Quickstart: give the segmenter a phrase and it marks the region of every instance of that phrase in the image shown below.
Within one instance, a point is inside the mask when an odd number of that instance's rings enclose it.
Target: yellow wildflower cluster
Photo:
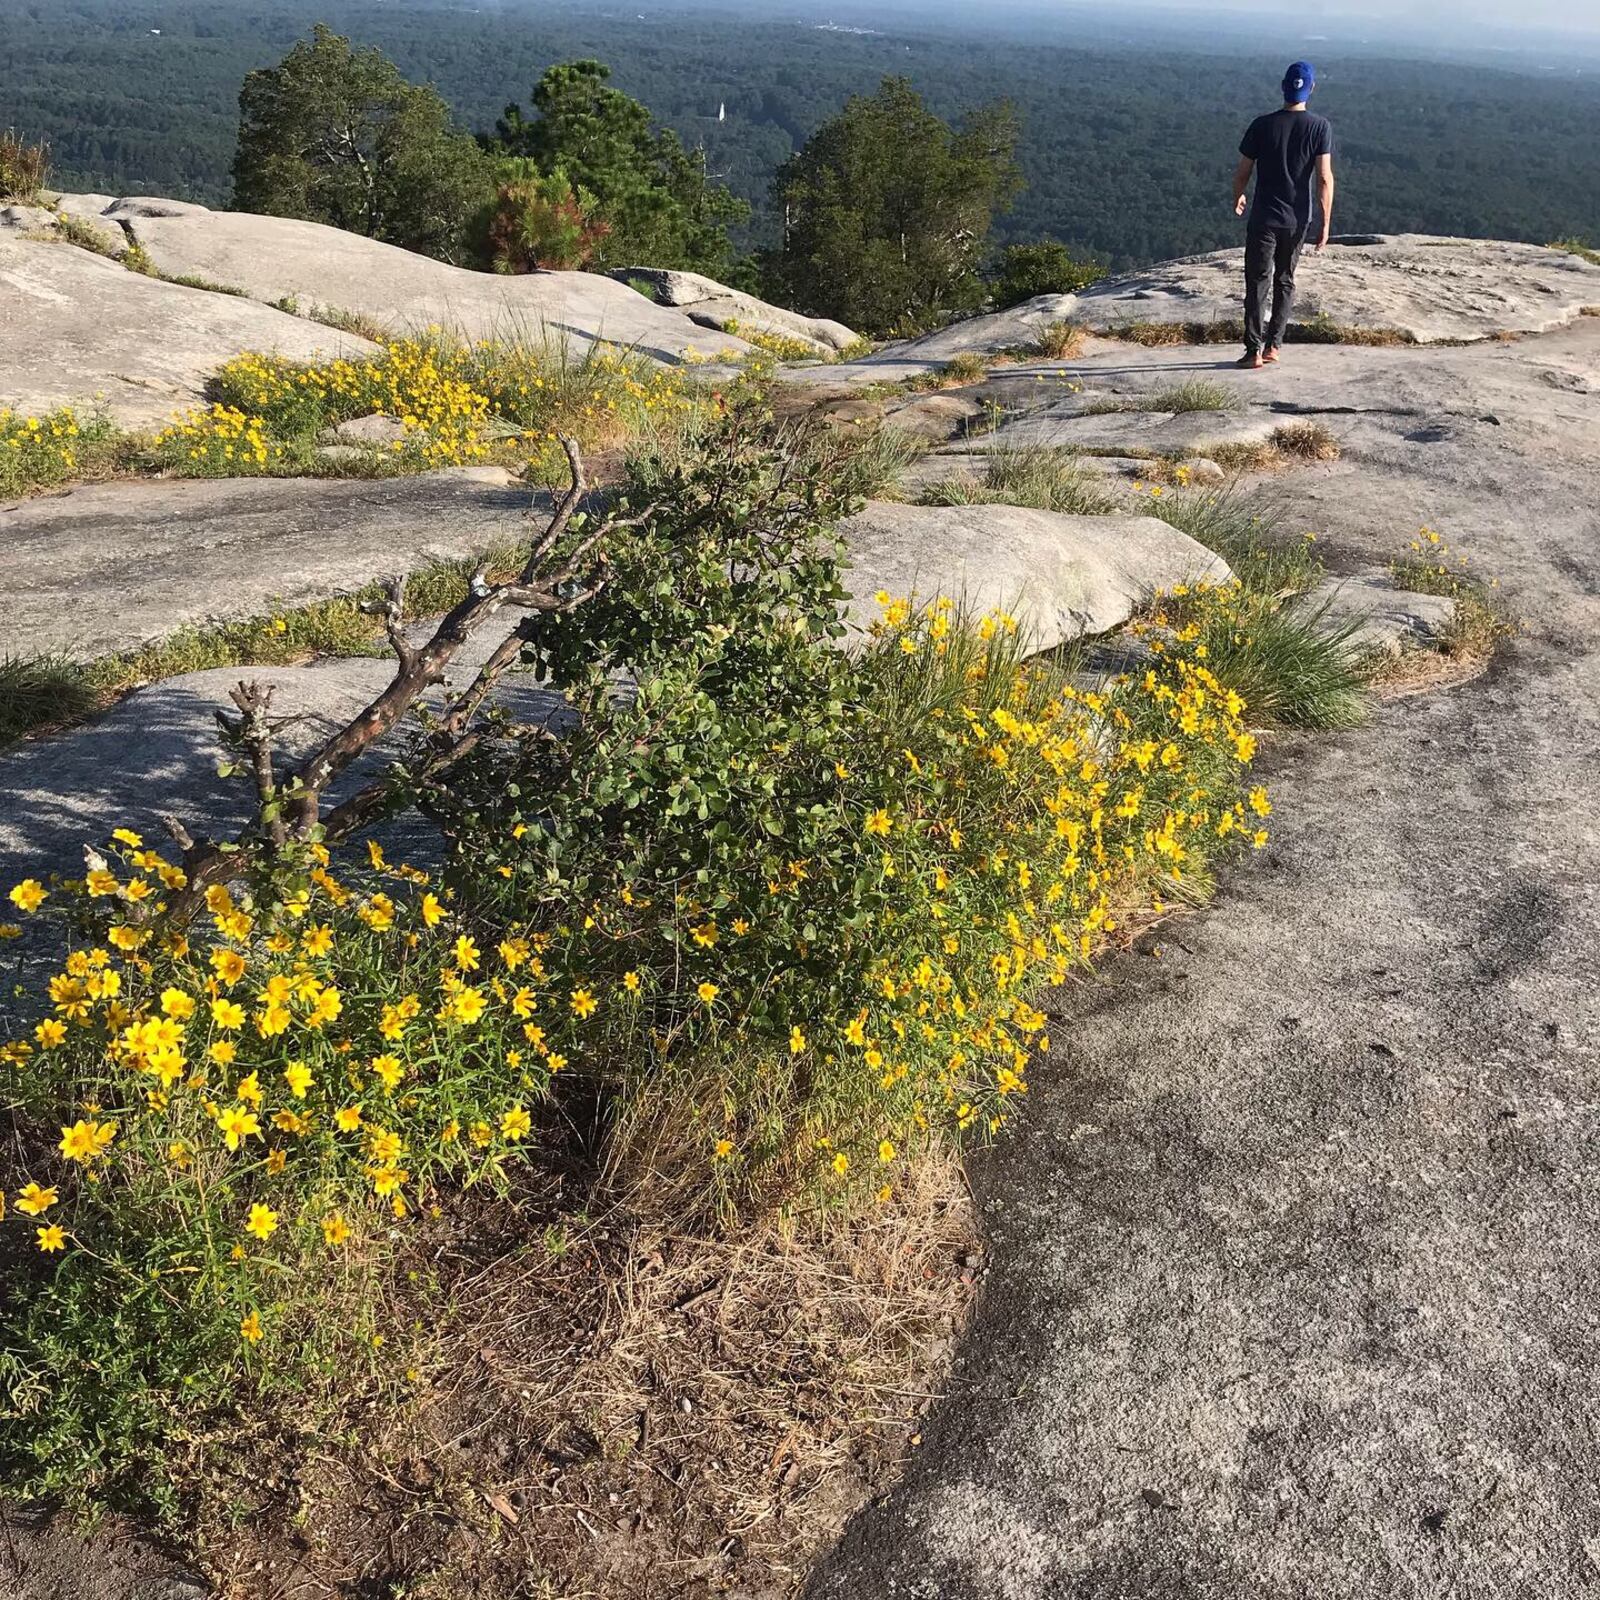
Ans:
[[[406,430],[405,438],[395,441],[390,450],[422,466],[463,465],[487,459],[489,401],[450,370],[444,347],[418,338],[392,341],[377,357],[305,364],[253,352],[226,363],[217,376],[220,388],[234,403],[267,420],[272,430],[284,435],[312,433],[327,423],[378,412],[396,418]]]
[[[156,436],[153,446],[160,460],[189,476],[243,476],[271,474],[285,458],[282,444],[269,434],[264,418],[218,403],[205,410],[189,410]]]
[[[14,494],[25,488],[63,482],[77,470],[82,427],[75,412],[66,406],[42,415],[23,415],[0,406],[0,492]]]
[[[1459,596],[1477,586],[1480,581],[1470,574],[1467,555],[1453,550],[1440,532],[1430,527],[1423,527],[1409,543],[1410,554],[1392,563],[1392,572],[1405,586],[1416,590]],[[1491,589],[1499,586],[1499,579],[1490,579],[1488,585]]]
[[[309,1250],[344,1245],[364,1207],[404,1217],[439,1171],[469,1180],[497,1174],[505,1154],[529,1136],[543,1086],[582,1052],[586,1027],[607,1002],[595,987],[551,982],[541,958],[548,936],[509,934],[483,950],[417,869],[390,865],[375,844],[361,887],[333,876],[326,851],[314,846],[303,882],[266,904],[239,888],[210,887],[201,924],[181,934],[161,919],[167,896],[185,887],[185,872],[123,828],[81,881],[22,880],[7,891],[8,906],[24,918],[57,912],[98,922],[99,941],[72,949],[40,994],[34,1021],[0,1046],[0,1094],[54,1120],[49,1170],[26,1176],[11,1210],[30,1219],[60,1205],[35,1242],[43,1252],[97,1248],[107,1209],[131,1197],[165,1219],[174,1259],[215,1246],[230,1314],[271,1320],[268,1306],[247,1303],[265,1279],[249,1269],[262,1251],[282,1268]]]
[[[1151,641],[1151,666],[1093,690],[1015,660],[1015,619],[1000,613],[981,619],[975,631],[988,650],[975,656],[947,601],[922,610],[882,594],[877,648],[903,661],[927,657],[933,673],[954,649],[971,689],[961,706],[933,712],[900,754],[899,804],[863,805],[859,827],[885,878],[898,881],[893,939],[868,973],[871,1001],[816,1044],[834,1050],[846,1073],[869,1073],[884,1094],[885,1119],[876,1132],[822,1133],[818,1143],[838,1177],[864,1156],[912,1139],[942,1116],[961,1128],[999,1129],[1025,1084],[1030,1056],[1046,1042],[1045,1019],[1031,998],[1115,935],[1125,914],[1204,889],[1206,861],[1224,841],[1267,842],[1261,823],[1272,809],[1264,788],[1242,794],[1238,773],[1256,753],[1243,702],[1196,657],[1196,625]],[[1200,586],[1184,593],[1188,606],[1227,609],[1237,598],[1230,590]]]
[[[730,319],[723,327],[724,332],[740,339],[779,361],[786,362],[815,361],[822,357],[815,344],[803,339],[785,335],[780,332],[747,326]]]

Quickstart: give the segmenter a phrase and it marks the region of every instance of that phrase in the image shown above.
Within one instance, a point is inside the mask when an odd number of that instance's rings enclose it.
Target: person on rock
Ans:
[[[1249,200],[1245,258],[1245,353],[1237,365],[1256,370],[1278,360],[1293,303],[1297,262],[1312,225],[1314,186],[1319,219],[1315,250],[1320,255],[1328,243],[1335,186],[1332,163],[1333,137],[1330,122],[1307,109],[1316,81],[1313,65],[1302,60],[1288,67],[1283,83],[1283,109],[1255,118],[1243,137],[1233,187],[1235,216],[1245,216],[1252,174],[1256,180],[1253,199]]]

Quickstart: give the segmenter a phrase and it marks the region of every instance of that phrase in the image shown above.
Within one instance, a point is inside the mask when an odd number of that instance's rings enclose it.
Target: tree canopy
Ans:
[[[233,167],[233,203],[237,209],[318,221],[449,260],[458,259],[466,249],[469,225],[481,208],[490,183],[490,164],[471,136],[454,127],[446,102],[430,87],[411,84],[378,48],[352,48],[350,41],[318,23],[310,40],[298,41],[278,65],[248,73],[239,92],[239,140]]]
[[[850,99],[841,113],[818,129],[776,176],[775,195],[784,219],[784,242],[770,264],[773,289],[802,309],[873,332],[920,327],[981,304],[986,292],[981,272],[995,212],[1008,206],[1021,184],[1016,162],[1017,118],[1006,101],[973,112],[957,131],[930,112],[908,80],[887,77],[875,95]]]
[[[594,196],[607,232],[595,251],[595,265],[676,267],[727,276],[733,260],[728,228],[749,218],[749,206],[708,177],[703,152],[689,152],[674,131],[656,128],[648,108],[609,84],[610,68],[592,59],[551,66],[533,88],[531,117],[514,104],[507,107],[489,143],[508,154],[532,160],[543,173],[563,173],[573,186]]]

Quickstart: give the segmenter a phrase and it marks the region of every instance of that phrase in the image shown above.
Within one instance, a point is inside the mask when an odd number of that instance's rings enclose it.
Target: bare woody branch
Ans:
[[[622,517],[600,516],[559,559],[552,559],[577,520],[589,486],[577,441],[561,437],[571,479],[515,579],[494,583],[484,568],[474,573],[466,595],[441,619],[426,642],[414,644],[404,630],[404,581],[392,581],[384,598],[364,608],[381,618],[397,663],[394,677],[369,705],[281,777],[274,766],[270,687],[241,683],[231,696],[240,716],[218,715],[226,737],[249,758],[257,795],[257,822],[229,844],[193,838],[173,819],[168,824],[183,851],[189,885],[173,899],[172,914],[179,919],[192,914],[210,884],[235,877],[261,854],[310,837],[320,827],[326,837],[342,837],[377,815],[394,791],[393,781],[371,783],[323,815],[324,798],[334,781],[399,723],[430,687],[440,682],[473,633],[509,606],[530,612],[490,654],[465,692],[453,698],[426,746],[412,760],[403,777],[414,788],[428,787],[479,743],[473,724],[498,682],[536,637],[538,617],[571,612],[597,598],[610,578],[604,544],[617,530],[648,520],[655,508]]]

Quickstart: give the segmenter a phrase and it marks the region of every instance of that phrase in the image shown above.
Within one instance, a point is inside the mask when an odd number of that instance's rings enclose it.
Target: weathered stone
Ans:
[[[294,605],[359,588],[378,577],[422,566],[431,560],[462,558],[523,537],[530,492],[508,486],[501,468],[486,482],[469,469],[383,480],[159,480],[93,485],[0,510],[0,548],[6,552],[0,591],[5,621],[0,648],[21,655],[58,650],[82,658],[129,650],[181,627],[266,614],[279,605]]]
[[[121,221],[131,222],[219,215],[202,204],[158,197],[134,196],[118,198],[105,207],[105,214]]]
[[[1031,648],[1041,650],[1120,625],[1157,592],[1176,583],[1205,579],[1224,581],[1231,575],[1225,561],[1160,519],[1141,516],[1072,516],[1005,505],[938,507],[874,503],[843,525],[850,556],[845,582],[853,597],[850,616],[857,626],[867,626],[879,613],[872,596],[878,590],[927,602],[944,595],[971,612],[1004,611],[1015,617]]]
[[[406,440],[408,431],[402,419],[381,412],[343,421],[327,431],[327,442],[374,446],[388,446]]]
[[[117,203],[115,196],[90,193],[73,194],[63,193],[54,197],[54,210],[81,218],[102,218],[107,211]]]
[[[747,293],[730,288],[700,274],[669,269],[636,267],[613,270],[610,276],[649,295],[659,305],[683,309],[703,325],[725,330],[735,324],[739,330],[774,334],[812,344],[821,355],[840,351],[858,342],[858,336],[846,326],[830,319],[814,318],[773,305]]]
[[[984,413],[984,406],[969,393],[937,393],[923,396],[890,407],[885,414],[885,425],[918,438],[943,443],[965,433],[970,423]]]
[[[268,305],[290,300],[308,313],[323,307],[368,318],[399,333],[437,325],[466,338],[511,337],[566,346],[579,353],[601,342],[635,350],[663,362],[678,362],[690,351],[702,357],[749,350],[743,341],[699,327],[682,312],[663,307],[603,275],[575,272],[546,272],[509,276],[471,271],[318,223],[143,199],[118,201],[109,214],[126,222],[159,271],[227,284]]]
[[[1402,590],[1384,572],[1366,572],[1350,576],[1328,578],[1295,603],[1301,614],[1316,618],[1320,627],[1346,635],[1352,649],[1397,657],[1407,649],[1435,647],[1446,637],[1457,610],[1452,597]]]
[[[206,382],[224,361],[246,350],[272,351],[297,359],[377,351],[374,344],[242,299],[163,282],[137,274],[89,251],[0,233],[0,404],[35,413],[59,404],[102,402],[111,416],[128,427],[164,425],[178,410],[204,403]]]
[[[1519,243],[1401,235],[1332,241],[1322,257],[1306,252],[1298,275],[1295,323],[1382,331],[1420,343],[1490,339],[1504,332],[1543,332],[1570,324],[1600,300],[1600,267],[1567,252]],[[967,351],[992,353],[1025,346],[1050,322],[1069,319],[1100,333],[1138,323],[1234,323],[1242,317],[1242,249],[1165,263],[1104,281],[1080,293],[1041,297],[1009,310],[961,322],[920,339],[886,347],[863,363],[875,367],[916,362],[934,366]]]
[[[1193,458],[1185,462],[1192,483],[1204,485],[1220,484],[1226,481],[1227,475],[1219,463],[1202,456]]]
[[[41,206],[20,204],[9,204],[0,209],[0,229],[17,232],[49,232],[55,228],[56,220],[53,212]]]

